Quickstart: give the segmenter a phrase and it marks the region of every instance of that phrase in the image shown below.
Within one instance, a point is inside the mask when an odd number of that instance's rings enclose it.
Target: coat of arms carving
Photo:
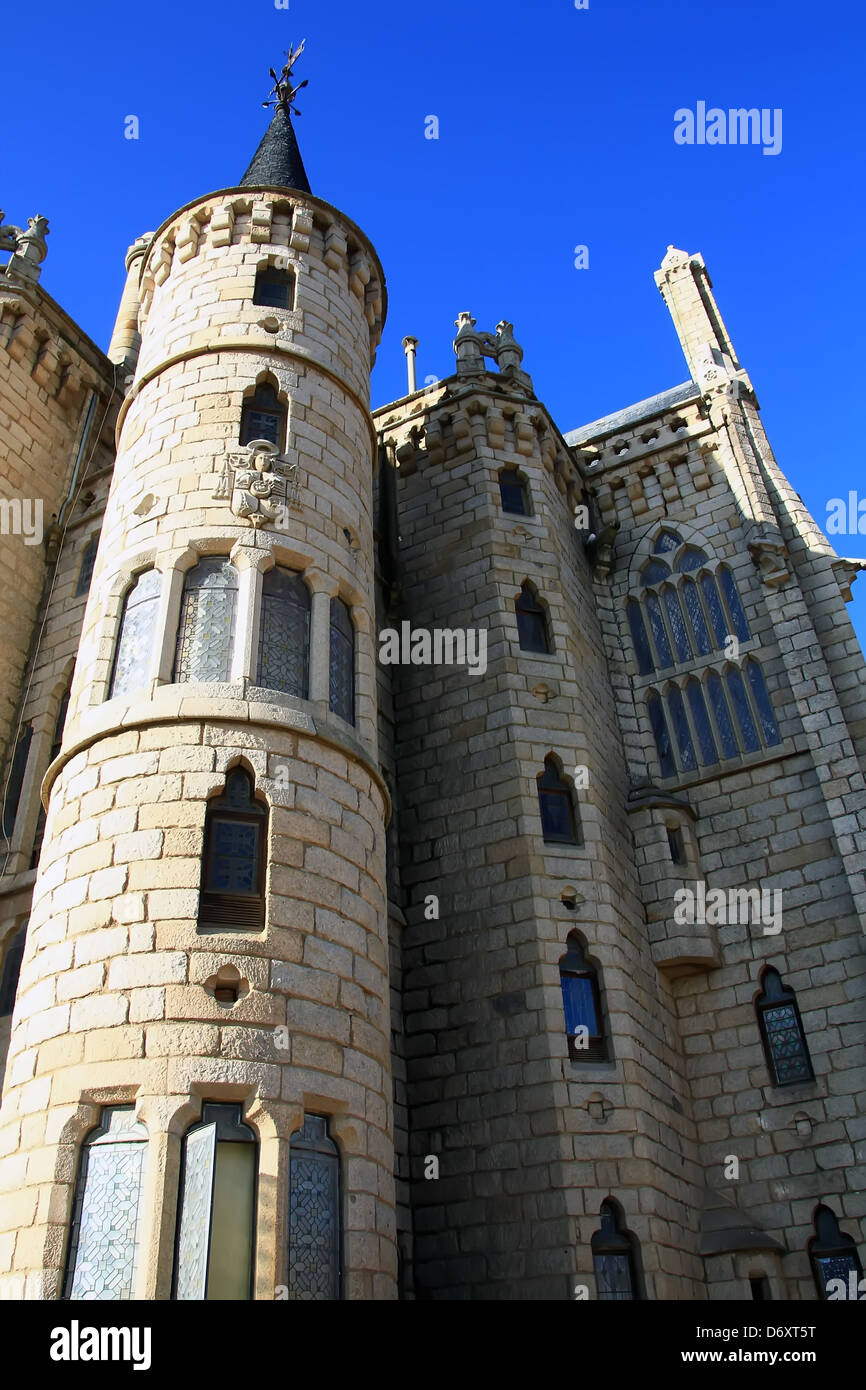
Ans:
[[[254,528],[279,521],[288,509],[300,509],[300,479],[297,461],[291,462],[281,455],[276,445],[266,439],[256,439],[247,444],[245,453],[227,453],[213,496],[217,500],[229,500],[234,515],[249,522]]]

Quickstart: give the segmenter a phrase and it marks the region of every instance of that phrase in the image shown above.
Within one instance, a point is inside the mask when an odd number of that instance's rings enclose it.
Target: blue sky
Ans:
[[[267,71],[294,39],[308,38],[296,76],[309,78],[296,128],[314,193],[345,210],[371,237],[385,266],[391,307],[372,383],[374,406],[405,393],[404,334],[419,337],[419,378],[453,371],[453,320],[468,308],[487,331],[502,317],[512,320],[537,392],[565,431],[675,384],[688,376],[676,336],[652,277],[669,243],[704,255],[730,335],[753,380],[779,463],[823,527],[830,498],[866,490],[856,419],[863,354],[863,58],[866,30],[862,4],[732,0],[712,8],[687,0],[593,0],[581,11],[569,0],[443,0],[427,6],[392,0],[293,0],[282,10],[271,0],[153,0],[145,6],[43,0],[4,70],[4,136],[0,168],[0,202],[13,223],[41,211],[52,224],[42,284],[102,347],[106,347],[123,282],[126,245],[193,197],[239,181],[266,126]],[[702,101],[717,107],[782,108],[783,149],[770,157],[757,146],[678,146],[673,139],[675,110]],[[832,537],[839,553],[866,557],[866,534]],[[866,643],[866,573],[850,611]],[[124,117],[138,115],[140,139],[124,140]],[[589,270],[574,269],[574,246],[589,247]],[[439,140],[423,138],[428,115],[439,118]]]

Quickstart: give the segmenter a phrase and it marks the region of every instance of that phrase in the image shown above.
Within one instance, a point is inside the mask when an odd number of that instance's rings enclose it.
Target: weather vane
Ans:
[[[301,115],[300,111],[293,105],[296,93],[309,84],[306,79],[296,87],[292,86],[292,69],[304,50],[305,40],[304,38],[297,47],[286,52],[287,61],[279,77],[272,67],[269,72],[275,84],[270,94],[270,99],[262,103],[263,107],[283,107],[290,113]]]

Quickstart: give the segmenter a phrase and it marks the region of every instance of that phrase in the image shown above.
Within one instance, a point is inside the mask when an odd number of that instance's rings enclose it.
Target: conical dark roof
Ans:
[[[285,105],[277,104],[272,120],[239,186],[246,187],[285,187],[307,193],[311,191],[288,109]]]

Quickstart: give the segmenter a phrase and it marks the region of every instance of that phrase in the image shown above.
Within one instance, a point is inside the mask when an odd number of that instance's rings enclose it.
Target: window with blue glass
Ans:
[[[257,305],[290,310],[294,307],[295,297],[295,277],[292,271],[280,269],[274,266],[268,265],[260,268],[257,273],[254,288],[253,303]]]
[[[567,939],[567,950],[559,962],[559,969],[569,1055],[573,1062],[605,1060],[607,1055],[604,1034],[601,996],[597,970],[586,958],[584,944],[577,933],[571,932]]]
[[[305,1114],[301,1129],[292,1136],[290,1147],[290,1190],[288,1239],[289,1299],[300,1301],[334,1301],[341,1297],[341,1208],[339,1155],[336,1145],[329,1135],[327,1117]]]
[[[355,630],[349,606],[338,596],[333,596],[330,605],[329,664],[329,710],[352,725],[355,721]]]
[[[837,1217],[831,1207],[822,1203],[816,1209],[814,1216],[814,1234],[809,1243],[809,1256],[819,1296],[839,1301],[861,1300],[863,1296],[858,1284],[863,1277],[863,1268],[855,1241],[851,1236],[840,1229]]]
[[[242,410],[239,442],[243,445],[247,445],[258,439],[266,440],[281,450],[285,447],[287,412],[286,406],[280,401],[276,387],[267,381],[259,384],[252,395],[245,401]]]
[[[538,596],[534,586],[530,581],[525,581],[515,601],[515,608],[520,648],[524,651],[549,654],[553,650],[550,638],[546,611]]]
[[[253,776],[243,768],[236,768],[228,773],[223,793],[207,803],[198,923],[199,931],[230,930],[262,930],[265,924],[265,888],[268,818],[267,808],[255,798]]]
[[[624,1226],[623,1216],[618,1204],[608,1198],[600,1207],[600,1227],[590,1238],[598,1299],[606,1301],[633,1301],[641,1298],[639,1271],[639,1253],[637,1240]]]
[[[154,568],[140,573],[127,591],[124,600],[109,693],[112,698],[146,688],[152,668],[155,633],[161,587],[161,576]]]
[[[257,682],[261,686],[276,690],[304,699],[308,699],[310,622],[310,593],[300,574],[277,567],[266,572],[263,580]]]
[[[650,556],[641,566],[637,590],[626,599],[626,617],[640,677],[671,671],[672,678],[662,694],[655,690],[646,691],[646,707],[663,779],[692,774],[703,768],[779,745],[781,740],[767,687],[758,661],[749,654],[741,666],[727,664],[721,672],[706,666],[705,659],[719,653],[731,657],[731,642],[751,642],[751,630],[730,568],[713,560],[706,550],[682,537],[679,532],[666,526],[655,539]],[[687,671],[698,666],[702,670],[686,678]]]
[[[517,470],[513,468],[505,468],[499,471],[498,478],[501,504],[503,512],[518,515],[529,515],[528,489],[526,482]]]
[[[756,1011],[767,1065],[773,1085],[778,1087],[811,1081],[814,1077],[807,1041],[794,991],[785,986],[779,973],[774,967],[765,967],[762,976],[762,990],[755,1002]]]
[[[562,775],[561,765],[552,753],[545,759],[544,771],[538,774],[536,779],[544,842],[550,843],[580,844],[579,821],[574,801],[573,784]]]
[[[79,597],[88,593],[92,578],[98,546],[99,534],[95,533],[86,543],[82,555],[75,590],[75,597]]]

